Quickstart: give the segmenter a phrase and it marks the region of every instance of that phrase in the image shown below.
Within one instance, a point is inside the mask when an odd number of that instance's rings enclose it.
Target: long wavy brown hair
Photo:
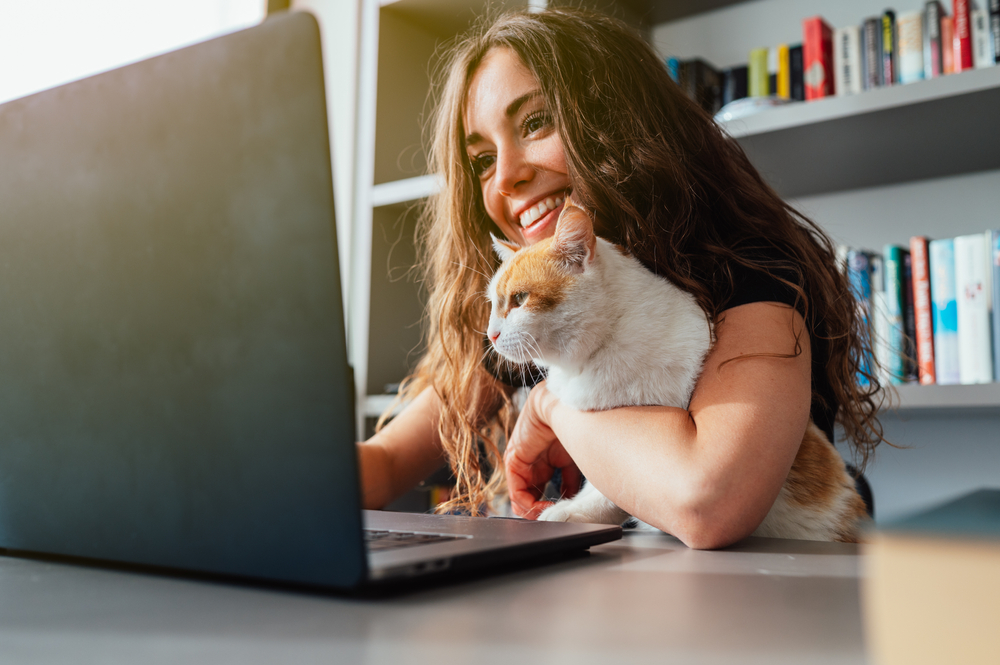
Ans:
[[[756,171],[739,145],[673,83],[659,57],[631,28],[616,19],[582,10],[555,9],[535,13],[514,11],[475,29],[454,43],[437,76],[430,153],[431,169],[442,178],[443,188],[426,206],[418,237],[429,298],[426,317],[427,352],[403,386],[402,400],[432,386],[441,401],[439,435],[458,484],[452,500],[441,509],[465,508],[479,514],[503,486],[500,446],[514,419],[509,393],[485,370],[483,334],[488,324],[489,304],[483,295],[496,264],[490,248],[490,232],[501,233],[485,212],[478,181],[470,166],[464,142],[463,111],[470,80],[486,53],[495,48],[510,48],[536,77],[565,149],[575,200],[595,216],[598,234],[626,248],[649,269],[691,293],[714,321],[734,292],[733,267],[766,272],[794,288],[812,338],[826,340],[829,356],[825,371],[839,410],[837,417],[862,469],[883,435],[876,415],[883,396],[877,375],[861,359],[870,357],[870,341],[843,271],[839,270],[832,242],[819,227],[783,201]],[[814,376],[813,403],[829,407],[817,391]]]

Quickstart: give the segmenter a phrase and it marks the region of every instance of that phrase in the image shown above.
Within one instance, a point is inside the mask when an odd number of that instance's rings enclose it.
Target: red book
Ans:
[[[930,277],[928,253],[928,238],[916,236],[910,239],[914,310],[916,323],[916,345],[919,379],[920,384],[927,385],[936,383],[930,284]]]
[[[955,50],[953,45],[954,39],[954,17],[946,16],[941,16],[941,38],[942,48],[943,74],[951,74],[955,72],[955,60],[954,56]]]
[[[814,17],[803,20],[803,63],[806,101],[834,95],[833,49],[832,28],[820,17]]]
[[[953,23],[954,35],[953,39],[954,59],[954,71],[958,72],[973,68],[973,58],[971,28],[968,0],[953,0]]]

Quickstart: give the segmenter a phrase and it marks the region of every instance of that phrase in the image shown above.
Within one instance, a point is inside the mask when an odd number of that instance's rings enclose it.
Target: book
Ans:
[[[870,263],[871,302],[870,309],[872,336],[872,349],[875,360],[874,364],[880,380],[883,384],[892,384],[892,368],[893,364],[891,342],[892,317],[886,289],[886,282],[885,261],[882,255],[873,254],[869,257]]]
[[[675,83],[679,83],[680,79],[680,60],[675,57],[667,57],[665,62],[668,74]]]
[[[904,14],[900,14],[897,19],[897,43],[899,82],[905,84],[924,79],[923,21],[923,16],[921,12],[911,12]]]
[[[866,537],[867,573],[862,579],[861,597],[866,636],[872,660],[883,665],[911,665],[919,663],[960,663],[964,665],[996,662],[1000,647],[996,629],[1000,622],[1000,513],[1000,489],[983,489],[889,523],[879,523],[878,530]]]
[[[908,383],[917,383],[919,379],[919,366],[917,361],[916,340],[917,336],[916,327],[915,307],[913,293],[912,255],[910,251],[903,249],[904,281],[903,290],[904,312],[904,380]]]
[[[871,257],[869,253],[861,250],[847,249],[846,256],[847,276],[851,291],[855,299],[861,323],[862,334],[866,335],[871,343],[870,350],[874,350],[875,345],[872,332],[872,318],[871,313],[872,291]],[[858,380],[861,385],[869,385],[869,380],[865,373],[871,372],[871,359],[867,356],[859,359],[859,371]]]
[[[860,28],[856,26],[847,26],[836,30],[834,34],[834,86],[837,96],[844,96],[858,93],[862,91],[861,71]]]
[[[776,47],[768,48],[767,68],[768,72],[768,87],[769,95],[777,95],[777,82],[779,63],[778,50]]]
[[[695,59],[682,61],[679,66],[679,73],[680,85],[689,98],[696,102],[712,116],[721,108],[721,81],[719,73],[713,66],[701,59]]]
[[[1000,230],[991,230],[990,235],[992,298],[992,314],[994,372],[994,381],[1000,382]]]
[[[768,48],[757,48],[750,51],[748,69],[748,97],[767,97],[770,93],[769,88],[768,65]]]
[[[970,22],[972,34],[973,66],[978,69],[993,66],[992,50],[989,27],[988,12],[983,9],[972,9],[970,13]]]
[[[970,11],[969,0],[953,0],[953,18],[954,32],[953,37],[954,71],[959,72],[973,68],[972,35],[970,20]]]
[[[791,99],[791,76],[789,54],[789,46],[786,44],[779,44],[776,50],[777,60],[777,73],[775,94],[780,97],[786,99]]]
[[[989,0],[989,24],[992,46],[992,51],[994,59],[994,63],[1000,63],[1000,0]]]
[[[929,79],[938,77],[944,74],[943,67],[941,29],[941,17],[943,13],[943,8],[938,0],[930,0],[924,7],[923,34],[924,66],[924,78]]]
[[[884,331],[885,338],[883,342],[885,347],[880,361],[886,376],[890,384],[900,384],[906,380],[906,356],[904,320],[905,304],[904,248],[893,245],[886,245],[883,250],[885,316]]]
[[[940,20],[941,28],[941,49],[943,66],[942,69],[943,74],[950,74],[955,73],[954,40],[954,21],[952,16],[942,15]]]
[[[744,98],[748,96],[748,66],[740,65],[723,70],[721,74],[722,102],[723,106],[733,101]]]
[[[832,28],[820,17],[812,17],[803,20],[803,57],[805,92],[806,101],[834,95],[833,56]]]
[[[888,86],[898,83],[898,72],[896,38],[896,15],[892,10],[886,10],[881,17],[881,52],[882,84]]]
[[[940,239],[929,242],[928,248],[931,282],[931,300],[933,317],[935,366],[937,383],[941,385],[960,384],[960,372],[959,367],[957,301],[955,284],[954,239]]]
[[[913,280],[913,294],[916,334],[915,338],[917,354],[919,384],[930,385],[936,383],[936,366],[934,354],[933,316],[930,285],[930,272],[928,248],[929,241],[926,237],[915,236],[910,239],[910,249]]]
[[[875,16],[865,20],[861,27],[861,48],[863,69],[862,74],[862,85],[865,90],[873,89],[882,86],[881,37],[881,20]]]
[[[990,269],[990,233],[986,232],[956,237],[954,241],[955,265],[955,281],[957,305],[957,322],[960,383],[965,384],[991,383],[993,379],[993,366],[990,312],[992,277]]]
[[[805,101],[804,69],[803,48],[801,44],[789,46],[790,85],[791,99],[799,101]]]

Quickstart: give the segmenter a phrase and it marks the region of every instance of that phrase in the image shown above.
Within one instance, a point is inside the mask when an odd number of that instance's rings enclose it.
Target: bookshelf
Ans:
[[[358,108],[357,181],[350,304],[351,357],[357,376],[359,426],[385,404],[384,385],[401,380],[418,356],[421,295],[417,284],[401,276],[413,259],[412,234],[420,202],[439,187],[434,177],[427,174],[421,131],[436,48],[466,28],[487,5],[481,0],[367,0],[363,3]],[[869,91],[859,95],[790,105],[724,124],[724,128],[745,147],[754,163],[782,195],[801,205],[825,207],[830,196],[871,191],[884,187],[1000,170],[1000,137],[994,117],[1000,105],[1000,66],[907,85]],[[656,3],[643,0],[596,1],[592,4],[612,10],[646,30],[656,46],[673,21],[687,30],[701,21],[726,26],[726,8],[741,12],[797,12],[793,27],[804,17],[834,6],[811,0],[778,0]],[[900,386],[893,412],[909,418],[1000,413],[1000,391],[995,383],[981,386]],[[862,16],[885,9],[864,0],[853,0],[828,11]],[[881,222],[885,236],[902,243],[912,234],[904,222]],[[509,0],[488,3],[491,10],[544,4],[543,0]],[[955,236],[944,219],[936,228],[913,231],[942,237]],[[859,221],[856,228],[840,227],[847,240],[870,231]],[[719,65],[733,64],[705,52],[703,56]],[[971,231],[988,227],[993,222],[983,218]]]

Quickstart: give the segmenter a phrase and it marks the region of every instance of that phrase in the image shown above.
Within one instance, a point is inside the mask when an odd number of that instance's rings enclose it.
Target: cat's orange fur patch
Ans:
[[[843,460],[822,431],[810,420],[809,424],[786,481],[791,499],[801,506],[824,511],[828,510],[835,502],[846,499],[848,505],[837,528],[839,542],[857,542],[859,525],[867,518],[867,511],[863,500],[857,492],[852,479],[846,472]]]
[[[518,293],[527,292],[529,295],[524,307],[536,311],[548,311],[557,306],[565,297],[566,290],[575,277],[562,267],[558,261],[553,260],[548,251],[552,243],[552,239],[546,239],[531,247],[518,252],[498,281],[496,287],[497,294],[503,298],[505,315],[511,310],[511,298]]]

